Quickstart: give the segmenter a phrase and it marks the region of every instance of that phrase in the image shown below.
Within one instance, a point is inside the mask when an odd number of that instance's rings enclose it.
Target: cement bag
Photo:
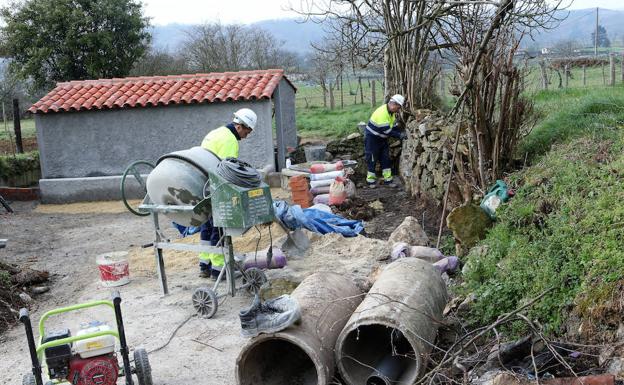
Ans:
[[[329,194],[321,194],[314,197],[313,202],[315,205],[318,204],[323,204],[328,205],[329,203]]]
[[[334,171],[316,174],[310,174],[310,180],[313,181],[328,180],[332,180],[338,177],[344,177],[344,173],[343,169],[338,171]]]
[[[319,187],[314,187],[310,189],[310,192],[314,195],[324,194],[328,194],[330,191],[330,186],[321,186]]]
[[[345,179],[341,177],[337,177],[331,185],[329,193],[329,205],[341,205],[345,201],[347,194],[345,190]]]
[[[311,188],[322,187],[326,186],[329,187],[333,181],[333,179],[325,179],[327,180],[310,181],[310,186]]]
[[[315,164],[311,165],[310,170],[310,172],[314,174],[318,174],[333,171],[341,170],[345,167],[342,161],[339,161],[335,163],[329,163]]]
[[[391,253],[391,260],[395,260],[400,258],[411,257],[418,258],[433,263],[437,262],[443,259],[444,255],[437,249],[428,247],[420,246],[410,246],[404,242],[398,242],[393,245]]]
[[[351,198],[356,196],[356,188],[355,184],[352,180],[348,179],[346,179],[345,182],[345,189],[347,198]]]

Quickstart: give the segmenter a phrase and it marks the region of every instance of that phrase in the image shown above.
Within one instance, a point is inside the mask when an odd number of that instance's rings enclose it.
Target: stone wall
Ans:
[[[445,118],[438,113],[427,110],[417,110],[415,119],[407,125],[408,140],[403,141],[399,170],[406,189],[414,196],[423,193],[427,193],[437,200],[443,199],[450,168],[453,151],[454,134],[456,125]],[[463,200],[457,183],[452,183],[450,193],[451,202],[458,202]],[[467,149],[464,145],[460,144],[458,152],[467,154]]]

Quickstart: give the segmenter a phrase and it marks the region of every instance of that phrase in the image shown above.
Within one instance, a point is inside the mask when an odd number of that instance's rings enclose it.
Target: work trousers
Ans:
[[[365,161],[366,159],[368,173],[366,181],[370,183],[376,180],[375,172],[377,160],[380,162],[383,174],[384,180],[388,181],[392,181],[391,166],[392,166],[389,151],[389,146],[388,139],[379,137],[367,132],[365,136]]]

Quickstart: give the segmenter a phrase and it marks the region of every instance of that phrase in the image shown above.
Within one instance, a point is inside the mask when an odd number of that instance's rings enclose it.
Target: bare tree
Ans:
[[[236,70],[253,69],[284,68],[288,70],[294,69],[297,64],[297,58],[295,54],[281,48],[283,44],[275,39],[269,32],[259,28],[255,28],[238,25],[225,25],[218,23],[210,23],[197,26],[190,31],[183,45],[183,52],[190,69],[203,72],[216,72]]]
[[[174,75],[188,73],[189,70],[184,57],[176,53],[170,53],[166,51],[152,48],[143,55],[134,65],[130,73],[131,76],[143,76],[166,75]]]

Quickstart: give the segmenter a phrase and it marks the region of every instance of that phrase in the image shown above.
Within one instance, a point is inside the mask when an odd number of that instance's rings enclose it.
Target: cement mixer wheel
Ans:
[[[255,294],[259,293],[261,287],[267,282],[267,278],[264,272],[257,268],[250,268],[244,271],[242,281],[243,279],[243,284],[249,283],[249,286],[246,287],[246,290],[251,294]]]
[[[122,176],[121,182],[120,186],[122,199],[123,203],[128,210],[132,213],[138,216],[147,216],[151,213],[137,211],[137,210],[130,206],[127,199],[126,192],[126,178],[130,175],[134,177],[139,184],[143,190],[144,194],[147,194],[146,181],[142,178],[137,166],[142,165],[146,166],[152,170],[156,167],[148,161],[140,160],[132,163],[127,167]]]
[[[192,297],[193,306],[200,317],[209,319],[213,317],[216,312],[218,308],[218,302],[216,294],[213,290],[207,287],[200,287],[195,290]]]

